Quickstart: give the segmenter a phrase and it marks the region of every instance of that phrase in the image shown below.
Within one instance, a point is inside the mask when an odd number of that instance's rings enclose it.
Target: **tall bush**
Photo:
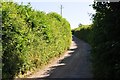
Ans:
[[[111,3],[105,2],[95,2],[93,6],[93,7],[96,11],[96,13],[93,18],[93,36],[94,36],[92,41],[93,51],[92,55],[93,57],[93,68],[95,75],[96,78],[108,78],[115,79],[119,78],[120,80],[119,74],[120,76],[120,50],[119,52],[120,46],[120,36],[119,38],[120,30],[120,9],[119,5],[120,7],[120,2],[109,2]]]
[[[14,77],[19,75],[20,74],[24,74],[28,71],[33,70],[36,68],[38,68],[44,64],[47,64],[50,59],[54,57],[59,55],[69,48],[71,41],[71,33],[70,26],[67,20],[63,18],[59,15],[56,13],[49,13],[47,14],[44,12],[33,10],[30,4],[26,5],[18,5],[17,3],[9,2],[3,2],[2,5],[2,40],[3,52],[2,50],[3,56],[2,55],[3,61],[3,75],[2,73],[3,78],[14,78]]]

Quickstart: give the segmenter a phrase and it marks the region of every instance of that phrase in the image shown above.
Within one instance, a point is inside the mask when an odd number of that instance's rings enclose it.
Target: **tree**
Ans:
[[[120,2],[94,2],[93,7],[96,11],[96,13],[93,18],[93,27],[92,32],[93,30],[92,37],[93,35],[92,44],[93,49],[92,52],[93,66],[93,70],[96,78],[110,78],[115,79],[120,78],[119,76],[120,74],[120,58],[117,56],[120,56],[120,50],[119,52],[120,46],[119,48],[120,44],[120,36],[119,38],[120,30],[120,9],[119,5],[120,7]]]

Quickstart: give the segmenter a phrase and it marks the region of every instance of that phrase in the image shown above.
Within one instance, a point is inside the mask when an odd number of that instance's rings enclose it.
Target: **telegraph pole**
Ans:
[[[61,10],[61,17],[62,15],[62,11],[63,7],[62,4],[60,8]]]

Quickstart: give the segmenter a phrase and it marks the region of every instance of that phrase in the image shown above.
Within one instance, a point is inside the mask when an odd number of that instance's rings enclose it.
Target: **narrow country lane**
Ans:
[[[52,63],[46,67],[45,66],[44,70],[41,70],[34,74],[29,77],[30,78],[92,78],[93,76],[91,70],[90,54],[90,50],[91,48],[89,44],[81,40],[80,40],[74,36],[73,37],[72,43],[70,48],[63,56],[56,60]]]

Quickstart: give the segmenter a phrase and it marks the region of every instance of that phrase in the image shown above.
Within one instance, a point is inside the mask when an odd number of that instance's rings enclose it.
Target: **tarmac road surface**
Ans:
[[[42,70],[41,70],[34,74],[29,77],[30,78],[92,78],[93,76],[92,72],[91,71],[90,53],[90,50],[91,48],[89,44],[79,39],[74,36],[73,37],[72,43],[69,50],[62,56],[58,59],[57,59],[47,66]]]

